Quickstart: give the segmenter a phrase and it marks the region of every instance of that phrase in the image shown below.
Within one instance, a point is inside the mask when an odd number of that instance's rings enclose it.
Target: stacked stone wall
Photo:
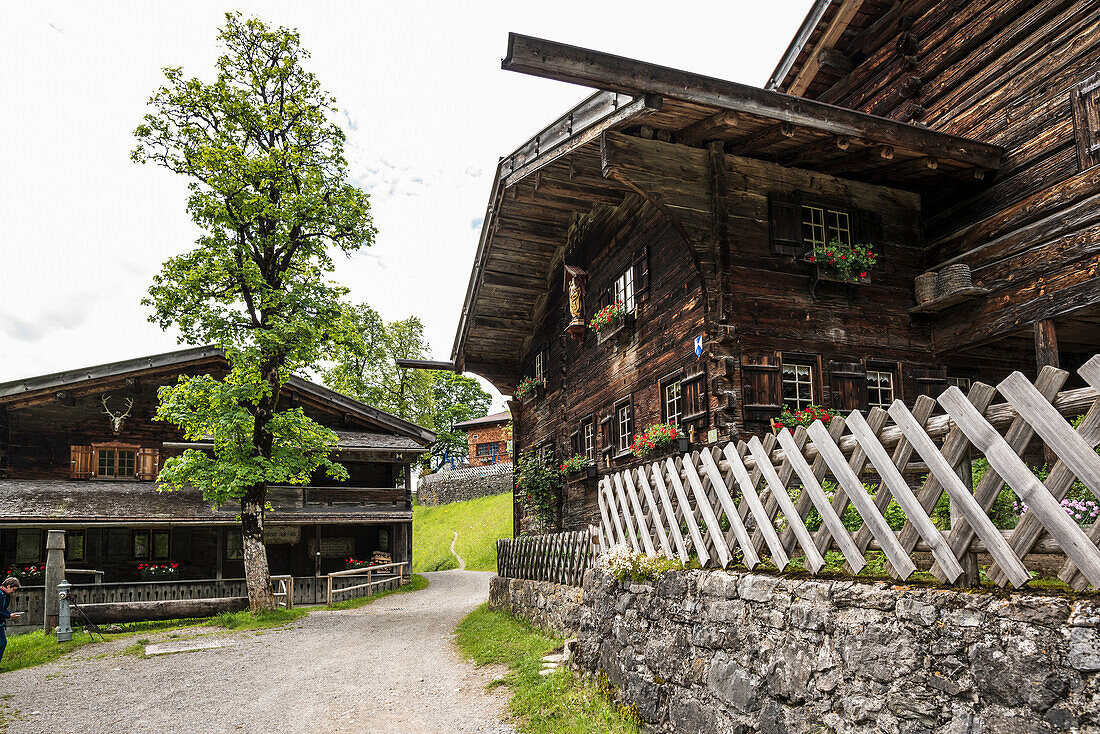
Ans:
[[[420,479],[417,486],[417,502],[423,505],[440,505],[510,492],[513,488],[513,465],[508,462],[489,466],[467,468],[433,474]]]
[[[635,703],[654,731],[793,734],[797,732],[840,732],[862,734],[1031,734],[1037,732],[1100,732],[1100,598],[1064,598],[1021,593],[1002,595],[841,580],[803,580],[756,574],[707,571],[667,572],[655,584],[625,584],[590,570],[582,590],[541,582],[494,578],[489,603],[566,635],[576,635],[575,662],[588,671],[605,670],[626,703]]]

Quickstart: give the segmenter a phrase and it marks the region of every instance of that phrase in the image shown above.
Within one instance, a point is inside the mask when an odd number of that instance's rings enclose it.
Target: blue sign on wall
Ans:
[[[703,335],[699,335],[694,338],[694,350],[697,357],[701,356],[703,351]]]

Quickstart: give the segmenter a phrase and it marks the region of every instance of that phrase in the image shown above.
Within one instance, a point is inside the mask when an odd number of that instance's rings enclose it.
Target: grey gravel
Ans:
[[[0,689],[7,697],[8,733],[191,732],[427,733],[480,732],[487,734],[515,734],[506,722],[508,696],[504,688],[485,689],[485,684],[501,673],[500,669],[476,668],[458,658],[451,632],[464,615],[487,598],[490,572],[449,571],[425,574],[431,582],[427,590],[387,597],[362,608],[342,611],[315,611],[289,628],[237,633],[212,633],[203,629],[173,633],[188,638],[214,634],[234,642],[233,646],[142,659],[121,653],[134,637],[86,647],[50,664],[0,675]],[[147,635],[151,642],[170,640],[167,632]]]

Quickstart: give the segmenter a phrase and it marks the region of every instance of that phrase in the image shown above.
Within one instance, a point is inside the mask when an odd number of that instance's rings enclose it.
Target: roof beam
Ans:
[[[771,119],[838,135],[845,135],[893,145],[931,156],[992,170],[999,168],[1003,151],[1000,147],[814,101],[622,57],[513,33],[509,35],[508,53],[502,64],[503,69],[633,95],[649,93]]]
[[[694,146],[709,140],[719,138],[730,129],[738,126],[740,122],[740,115],[735,112],[724,110],[692,123],[678,132],[679,142],[687,145]]]
[[[815,50],[799,70],[794,79],[788,87],[787,93],[793,95],[801,95],[810,85],[821,67],[819,56],[823,50],[830,50],[839,41],[840,37],[862,5],[863,0],[844,0],[822,35],[815,44]]]
[[[532,173],[597,138],[605,131],[614,126],[658,111],[663,104],[660,96],[649,94],[643,94],[630,102],[612,111],[596,121],[564,138],[543,152],[539,152],[522,166],[508,174],[504,181],[504,188],[511,187]]]

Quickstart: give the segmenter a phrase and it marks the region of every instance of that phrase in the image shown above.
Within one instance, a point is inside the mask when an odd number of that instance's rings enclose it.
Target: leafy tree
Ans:
[[[431,447],[430,455],[434,460],[432,466],[438,466],[446,456],[460,461],[468,459],[468,440],[465,431],[454,429],[454,424],[487,415],[492,397],[483,390],[475,379],[450,372],[432,372],[434,381],[433,390],[432,422],[438,439]]]
[[[279,398],[291,372],[313,368],[346,326],[341,298],[347,291],[329,282],[333,252],[349,253],[372,243],[375,234],[366,195],[348,182],[343,133],[331,120],[335,104],[303,64],[308,57],[296,31],[229,14],[217,37],[224,47],[213,83],[185,77],[180,67],[164,69],[166,81],[150,98],[151,111],[136,130],[135,162],[152,162],[189,178],[187,210],[203,232],[193,250],[167,260],[143,302],[154,310],[150,319],[165,328],[175,325],[186,343],[214,343],[226,352],[233,370],[225,380],[188,376],[161,391],[157,418],[179,425],[190,439],[213,436],[215,447],[211,455],[192,450],[166,462],[160,476],[167,489],[195,485],[215,504],[239,502],[250,607],[255,611],[274,607],[263,533],[267,488],[270,482],[305,483],[317,467],[338,478],[347,474],[327,457],[337,437],[295,409],[280,409]]]
[[[346,315],[348,327],[339,346],[335,363],[324,372],[324,382],[332,389],[430,429],[434,429],[432,418],[434,372],[398,368],[396,359],[426,359],[429,355],[422,322],[415,316],[387,323],[367,304],[349,307]]]
[[[446,456],[460,460],[467,458],[468,446],[465,432],[453,430],[453,424],[486,415],[491,402],[491,396],[483,390],[475,379],[444,371],[405,369],[396,367],[396,359],[426,359],[431,353],[424,336],[422,322],[415,316],[387,323],[370,306],[363,304],[350,309],[347,314],[349,327],[344,333],[346,338],[339,345],[334,363],[324,373],[324,382],[331,388],[434,431],[439,437],[423,460],[426,468],[436,465]]]

